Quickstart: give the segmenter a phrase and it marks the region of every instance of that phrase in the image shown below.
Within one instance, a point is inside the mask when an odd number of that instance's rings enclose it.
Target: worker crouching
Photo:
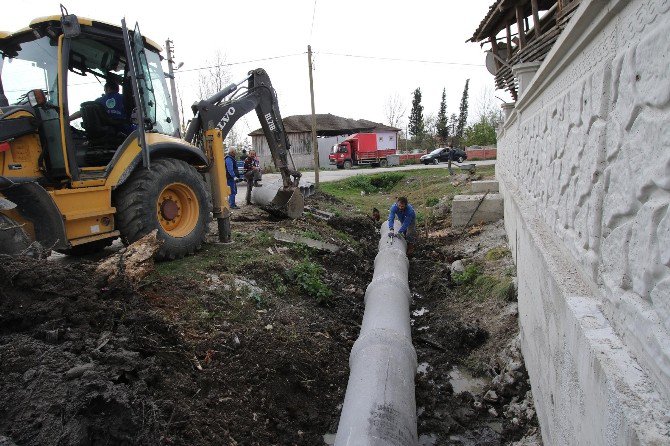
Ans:
[[[407,197],[398,197],[397,201],[391,206],[388,220],[389,232],[389,237],[395,237],[394,226],[395,218],[397,217],[401,224],[398,234],[406,239],[407,245],[407,255],[408,257],[412,255],[416,241],[416,214],[413,208],[408,202]]]

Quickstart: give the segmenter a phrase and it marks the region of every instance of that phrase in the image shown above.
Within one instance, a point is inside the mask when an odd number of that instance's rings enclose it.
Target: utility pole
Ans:
[[[172,97],[173,111],[177,126],[178,130],[178,136],[181,137],[181,128],[179,116],[179,112],[177,104],[177,98],[175,81],[173,65],[174,63],[174,51],[172,46],[173,42],[168,38],[165,43],[166,47],[167,60],[169,69],[168,76],[170,80],[171,93]]]
[[[309,74],[310,88],[311,102],[312,124],[312,143],[314,159],[315,184],[315,188],[319,189],[319,172],[320,168],[319,161],[319,154],[316,127],[315,105],[314,100],[313,75],[312,54],[311,45],[308,45],[308,60]]]

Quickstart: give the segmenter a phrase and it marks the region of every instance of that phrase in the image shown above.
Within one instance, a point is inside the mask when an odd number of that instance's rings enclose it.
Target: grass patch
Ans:
[[[467,266],[463,272],[459,273],[452,273],[452,281],[463,288],[463,295],[470,298],[475,298],[479,300],[485,300],[491,298],[510,302],[516,300],[516,291],[511,277],[504,274],[501,276],[484,274],[478,264],[472,264]]]
[[[319,241],[323,241],[323,237],[318,232],[311,230],[303,230],[300,235],[307,238]]]
[[[516,292],[511,278],[505,277],[500,278],[489,275],[481,275],[475,279],[473,285],[476,291],[483,300],[489,296],[499,300],[510,301],[516,301]]]
[[[434,197],[430,197],[426,199],[425,206],[428,207],[432,207],[438,204],[439,202],[439,198]]]
[[[468,184],[461,184],[451,185],[455,180],[456,175],[450,176],[447,169],[425,169],[418,167],[417,169],[398,172],[388,172],[383,174],[359,175],[335,182],[322,183],[320,187],[323,192],[333,196],[348,205],[352,206],[357,213],[369,215],[374,207],[380,210],[382,214],[386,213],[398,196],[406,196],[416,211],[426,213],[431,212],[434,201],[446,196],[453,196],[465,192]],[[492,178],[494,174],[494,166],[479,166],[476,173],[484,178]]]
[[[197,254],[173,261],[157,263],[155,270],[151,275],[192,278],[198,275],[198,272],[225,271],[236,273],[243,273],[248,264],[266,261],[271,257],[266,248],[274,245],[274,240],[271,234],[266,231],[259,231],[252,234],[244,232],[233,232],[232,237],[236,244],[224,246],[213,244],[205,244]],[[254,255],[250,256],[251,251]]]
[[[500,246],[490,249],[485,255],[485,259],[489,261],[496,261],[501,259],[511,254],[509,250],[506,246]]]
[[[163,276],[178,277],[192,277],[196,271],[207,271],[220,262],[221,255],[225,248],[215,245],[204,245],[203,249],[195,255],[176,260],[156,263],[155,270],[152,274]]]

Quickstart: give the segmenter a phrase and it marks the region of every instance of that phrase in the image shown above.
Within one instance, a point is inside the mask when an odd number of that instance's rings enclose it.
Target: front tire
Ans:
[[[343,168],[346,169],[351,169],[352,167],[352,162],[348,160],[343,163]]]
[[[117,209],[116,219],[123,243],[127,245],[138,240],[155,229],[158,229],[158,238],[164,242],[155,256],[156,260],[172,260],[192,254],[201,247],[205,240],[211,216],[211,198],[207,187],[203,178],[195,169],[184,161],[166,158],[152,160],[151,169],[137,169],[130,177],[115,193],[115,202]]]
[[[434,160],[433,158],[433,163],[434,165],[438,165],[439,163],[439,161],[436,157]]]

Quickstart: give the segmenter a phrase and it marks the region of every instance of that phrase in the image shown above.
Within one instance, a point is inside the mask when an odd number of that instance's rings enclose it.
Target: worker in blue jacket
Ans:
[[[401,224],[398,234],[403,236],[407,242],[407,255],[411,257],[416,239],[416,214],[413,208],[408,202],[406,197],[400,196],[397,200],[391,207],[388,220],[389,232],[389,237],[395,237],[394,226],[395,218],[397,217]]]
[[[226,175],[227,183],[231,191],[228,199],[229,203],[230,209],[240,209],[236,204],[237,187],[235,179],[239,177],[236,155],[236,151],[234,148],[230,148],[225,158]]]

